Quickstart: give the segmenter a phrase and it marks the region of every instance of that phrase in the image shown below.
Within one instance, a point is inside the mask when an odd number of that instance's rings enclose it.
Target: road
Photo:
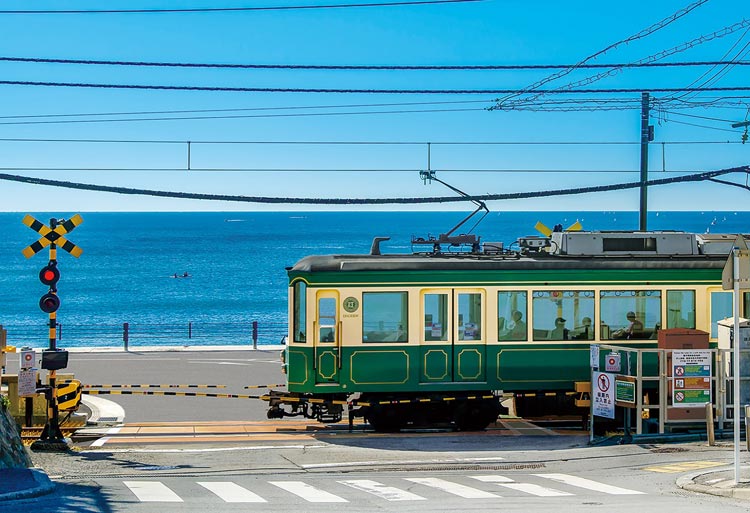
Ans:
[[[47,496],[0,505],[0,513],[30,509],[47,512],[140,513],[271,511],[327,511],[340,506],[356,512],[516,511],[535,512],[604,510],[616,512],[649,511],[672,512],[747,511],[747,502],[685,492],[675,486],[677,477],[732,464],[731,446],[709,447],[701,443],[658,445],[589,446],[587,433],[540,428],[520,420],[505,420],[492,429],[478,433],[419,431],[385,435],[369,432],[358,426],[353,433],[299,419],[265,420],[265,402],[251,400],[137,396],[104,396],[118,402],[125,410],[125,424],[116,428],[119,432],[77,443],[71,453],[34,453],[33,460],[58,484],[56,492]],[[72,354],[70,370],[87,384],[227,384],[226,392],[247,394],[244,385],[283,383],[276,351],[235,351],[227,352],[104,353]]]

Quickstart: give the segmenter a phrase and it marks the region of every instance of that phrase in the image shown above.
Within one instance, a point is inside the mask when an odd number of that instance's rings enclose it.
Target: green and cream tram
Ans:
[[[574,382],[590,380],[589,345],[603,343],[655,348],[659,329],[694,328],[707,331],[715,344],[717,333],[716,321],[732,315],[732,293],[721,289],[722,270],[736,239],[736,235],[702,235],[678,232],[555,232],[550,238],[532,237],[519,239],[517,250],[510,251],[492,243],[474,244],[471,251],[456,254],[441,252],[439,243],[428,253],[381,255],[377,241],[369,255],[308,256],[289,269],[289,333],[285,357],[289,395],[298,399],[291,414],[303,414],[324,421],[339,420],[347,400],[366,405],[350,411],[350,415],[363,415],[376,429],[394,430],[413,422],[453,422],[460,429],[481,429],[497,418],[499,392],[554,398],[557,413],[572,412]],[[269,416],[283,416],[284,400],[272,401]],[[530,405],[517,402],[520,415]]]

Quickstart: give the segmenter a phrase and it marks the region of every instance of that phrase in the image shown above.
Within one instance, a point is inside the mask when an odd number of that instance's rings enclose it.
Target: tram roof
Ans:
[[[553,234],[551,238],[529,237],[519,239],[519,250],[496,250],[502,244],[485,242],[478,250],[459,252],[442,251],[438,253],[321,255],[307,256],[288,269],[290,273],[371,271],[376,272],[399,271],[415,272],[422,271],[503,271],[524,270],[528,271],[559,270],[616,270],[701,269],[705,270],[722,269],[737,238],[735,234],[700,235],[681,232],[564,232]]]

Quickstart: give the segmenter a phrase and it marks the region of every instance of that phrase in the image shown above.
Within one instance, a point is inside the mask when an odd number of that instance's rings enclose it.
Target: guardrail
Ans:
[[[220,322],[189,321],[180,323],[146,323],[132,322],[105,324],[85,324],[57,323],[58,341],[62,347],[103,347],[161,345],[260,345],[279,344],[283,337],[287,335],[287,323],[250,321]],[[16,346],[46,347],[50,331],[44,323],[38,325],[3,325],[7,332],[8,342]]]

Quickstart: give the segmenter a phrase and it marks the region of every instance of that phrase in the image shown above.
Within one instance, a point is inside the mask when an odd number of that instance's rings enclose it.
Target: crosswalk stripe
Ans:
[[[387,486],[376,481],[370,480],[347,480],[338,482],[351,487],[377,496],[389,501],[404,501],[427,500],[426,498],[420,496],[407,491],[401,490],[397,488]]]
[[[483,482],[493,483],[507,488],[537,496],[544,497],[569,496],[574,494],[530,483],[518,483],[507,477],[499,475],[484,475],[482,476],[472,476],[473,478]]]
[[[345,499],[325,491],[319,489],[300,481],[271,481],[269,483],[280,488],[296,495],[310,502],[319,503],[325,503],[329,502],[338,503],[349,502]]]
[[[184,502],[180,497],[163,483],[156,481],[122,481],[136,496],[141,502]]]
[[[579,477],[563,474],[552,473],[550,474],[531,474],[540,477],[549,479],[576,487],[592,490],[614,495],[629,495],[644,494],[644,492],[618,487]]]
[[[434,488],[451,494],[470,499],[493,498],[499,498],[502,496],[463,485],[447,481],[437,478],[406,478],[406,480],[422,485]]]
[[[198,482],[198,484],[209,490],[227,503],[264,503],[268,501],[254,493],[232,482]]]

